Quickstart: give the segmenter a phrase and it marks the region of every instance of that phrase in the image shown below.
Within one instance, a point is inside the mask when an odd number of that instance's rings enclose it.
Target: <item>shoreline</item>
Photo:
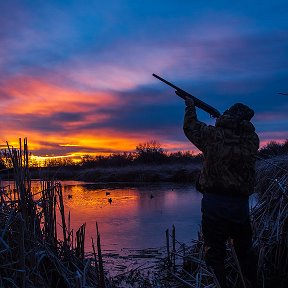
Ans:
[[[194,183],[200,171],[201,165],[193,163],[191,164],[166,164],[156,165],[149,164],[133,165],[118,167],[104,167],[86,168],[74,166],[68,167],[59,167],[31,168],[29,172],[31,179],[41,179],[66,180],[71,180],[98,183],[159,183],[163,182],[182,183]],[[3,180],[13,179],[13,170],[8,172],[2,173],[1,178]]]

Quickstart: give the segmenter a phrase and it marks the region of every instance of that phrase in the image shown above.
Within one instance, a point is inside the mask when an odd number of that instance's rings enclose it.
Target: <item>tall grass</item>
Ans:
[[[14,187],[9,186],[1,187],[0,194],[0,287],[87,287],[105,287],[105,278],[103,269],[99,272],[97,261],[101,258],[100,237],[97,230],[98,253],[94,253],[93,259],[86,259],[84,256],[85,224],[76,232],[77,238],[73,241],[74,232],[70,230],[69,218],[66,222],[61,183],[47,180],[41,181],[41,191],[33,194],[31,190],[31,181],[28,166],[28,147],[26,138],[23,143],[20,139],[20,149],[15,149],[8,145],[9,156],[13,164],[15,183]]]

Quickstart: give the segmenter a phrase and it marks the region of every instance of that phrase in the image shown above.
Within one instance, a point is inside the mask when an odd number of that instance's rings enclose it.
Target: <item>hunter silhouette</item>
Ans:
[[[259,139],[250,120],[254,115],[254,111],[244,104],[239,103],[235,104],[223,113],[216,121],[215,126],[208,125],[198,120],[193,99],[187,98],[183,128],[186,136],[203,154],[204,158],[203,166],[195,187],[203,194],[201,210],[202,214],[202,229],[205,247],[205,260],[207,264],[214,272],[222,288],[227,288],[224,264],[226,249],[225,245],[228,238],[233,239],[234,247],[244,276],[252,287],[256,287],[257,275],[257,262],[252,247],[252,232],[249,211],[249,196],[253,193],[254,183],[256,155],[259,145]]]

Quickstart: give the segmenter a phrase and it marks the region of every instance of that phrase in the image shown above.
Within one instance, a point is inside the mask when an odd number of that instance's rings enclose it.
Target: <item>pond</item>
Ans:
[[[145,249],[165,246],[165,231],[175,225],[176,231],[176,237],[178,241],[187,243],[196,238],[201,219],[200,204],[202,196],[192,185],[162,184],[153,184],[137,185],[109,184],[103,185],[89,184],[73,181],[62,181],[66,215],[70,210],[71,216],[71,227],[74,231],[80,227],[84,223],[86,223],[86,236],[85,249],[87,252],[92,250],[91,245],[91,237],[96,238],[96,231],[95,224],[97,220],[101,237],[101,241],[103,250],[109,250],[119,252],[124,248],[139,249]]]

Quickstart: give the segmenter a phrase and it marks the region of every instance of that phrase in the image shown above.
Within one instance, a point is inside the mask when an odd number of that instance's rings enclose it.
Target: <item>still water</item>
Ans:
[[[124,248],[143,249],[159,247],[165,246],[165,232],[168,227],[171,231],[172,224],[176,227],[176,239],[181,242],[187,243],[196,238],[199,230],[200,218],[200,204],[202,196],[192,185],[182,185],[168,184],[162,185],[148,184],[140,186],[111,185],[87,184],[74,181],[62,181],[65,206],[65,214],[71,213],[71,227],[75,231],[84,223],[86,223],[86,238],[85,251],[91,251],[91,237],[96,238],[96,232],[95,223],[98,222],[101,238],[102,246],[104,250],[119,251]],[[109,197],[113,202],[108,203]]]

